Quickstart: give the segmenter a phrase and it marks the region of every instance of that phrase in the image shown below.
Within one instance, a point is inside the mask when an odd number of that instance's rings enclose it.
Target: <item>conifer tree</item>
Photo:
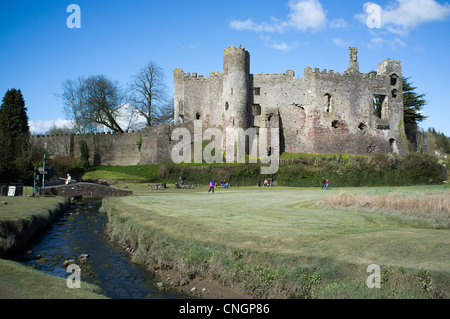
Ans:
[[[417,143],[416,138],[416,133],[418,129],[418,123],[428,118],[422,112],[423,107],[426,105],[426,101],[424,100],[425,94],[421,94],[414,92],[417,88],[412,86],[412,83],[409,82],[409,78],[403,78],[403,100],[404,116],[405,132],[408,140],[414,147]]]
[[[2,155],[1,159],[5,164],[10,163],[20,157],[24,156],[27,150],[30,136],[27,112],[21,90],[11,89],[6,92],[0,107],[0,136],[1,134],[0,146]]]

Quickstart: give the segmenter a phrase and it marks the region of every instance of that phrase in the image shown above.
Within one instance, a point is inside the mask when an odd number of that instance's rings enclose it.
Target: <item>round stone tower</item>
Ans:
[[[224,60],[223,65],[224,69],[223,78],[223,127],[225,132],[227,127],[241,128],[246,129],[248,126],[248,118],[247,114],[249,106],[250,96],[249,92],[250,90],[250,56],[247,50],[243,48],[234,46],[224,49]]]

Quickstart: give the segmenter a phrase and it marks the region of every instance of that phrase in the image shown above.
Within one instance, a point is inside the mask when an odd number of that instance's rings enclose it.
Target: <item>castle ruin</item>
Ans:
[[[194,120],[201,120],[203,127],[216,127],[224,131],[228,128],[279,128],[279,153],[346,154],[395,153],[402,154],[406,153],[403,117],[402,69],[400,61],[387,59],[378,65],[376,73],[360,73],[356,48],[349,48],[349,68],[341,74],[332,70],[324,70],[305,68],[303,77],[296,77],[293,70],[278,74],[250,74],[250,54],[246,49],[239,47],[229,47],[223,51],[223,72],[211,72],[208,77],[191,73],[184,73],[182,69],[174,69],[174,125],[155,126],[136,132],[114,133],[95,133],[83,135],[66,134],[53,136],[36,135],[31,138],[39,145],[44,145],[49,156],[62,155],[79,155],[80,140],[85,140],[89,149],[91,165],[131,165],[160,163],[171,156],[171,150],[174,144],[170,136],[176,127],[185,127],[192,131]]]
[[[211,72],[207,78],[195,73],[184,73],[182,69],[174,69],[174,125],[190,125],[195,120],[201,120],[206,127],[221,127],[225,131],[228,127],[239,128],[280,128],[280,152],[326,154],[365,154],[377,152],[388,153],[405,153],[406,149],[402,139],[404,135],[403,118],[402,70],[401,62],[387,59],[379,64],[376,73],[360,73],[356,48],[349,48],[349,68],[342,73],[305,67],[304,77],[295,77],[294,71],[290,70],[280,74],[250,74],[250,53],[242,47],[229,47],[223,51],[223,72]]]

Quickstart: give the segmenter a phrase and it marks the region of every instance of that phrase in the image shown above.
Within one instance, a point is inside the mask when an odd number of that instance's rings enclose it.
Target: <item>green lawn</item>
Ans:
[[[88,179],[95,179],[118,180],[124,180],[129,181],[142,182],[154,179],[158,177],[159,164],[152,164],[148,165],[122,166],[99,166],[92,168],[85,173],[82,178],[85,180]]]
[[[83,283],[81,289],[69,289],[64,278],[55,277],[22,265],[16,262],[0,259],[0,299],[27,299],[29,298],[36,299],[45,298],[56,299],[105,298],[99,292],[99,288],[93,285]],[[49,210],[56,209],[58,204],[65,202],[66,199],[59,197],[53,197],[41,196],[36,198],[28,197],[0,197],[0,200],[8,203],[0,205],[0,245],[6,236],[4,227],[10,231],[13,224],[17,227],[17,231],[34,218],[48,219],[50,214]]]
[[[16,221],[22,218],[29,218],[37,213],[42,213],[47,212],[48,209],[51,208],[64,201],[64,199],[60,197],[48,196],[33,197],[19,196],[12,197],[0,197],[0,201],[3,201],[7,203],[6,205],[0,205],[0,221]]]
[[[328,275],[329,284],[336,284],[331,274],[352,278],[350,282],[359,281],[363,285],[367,276],[363,271],[369,264],[377,264],[386,269],[408,269],[410,274],[424,270],[439,274],[444,274],[447,297],[450,265],[450,229],[437,230],[417,227],[385,214],[347,210],[319,209],[313,204],[325,195],[337,190],[323,191],[318,188],[289,188],[285,187],[265,188],[247,187],[216,190],[214,194],[208,193],[206,187],[196,190],[147,191],[142,186],[134,185],[135,196],[120,198],[108,199],[107,206],[114,207],[114,211],[120,219],[139,229],[142,237],[145,231],[158,233],[178,241],[180,251],[175,247],[169,252],[174,255],[181,254],[185,261],[189,249],[198,256],[191,256],[194,261],[198,259],[211,264],[215,259],[226,258],[214,256],[221,249],[239,255],[246,255],[245,263],[258,262],[260,255],[267,268],[279,274],[289,268],[292,273],[301,268],[321,269],[322,276]],[[380,194],[402,191],[411,196],[421,196],[426,191],[441,191],[450,193],[448,188],[437,186],[414,187],[347,188],[338,191]],[[347,265],[357,268],[358,277],[348,273]],[[222,264],[230,261],[221,260]]]
[[[107,298],[100,294],[100,289],[93,285],[83,282],[80,288],[67,288],[66,279],[53,276],[37,270],[28,267],[12,261],[0,259],[0,299],[39,299],[43,298],[48,299],[102,299]]]

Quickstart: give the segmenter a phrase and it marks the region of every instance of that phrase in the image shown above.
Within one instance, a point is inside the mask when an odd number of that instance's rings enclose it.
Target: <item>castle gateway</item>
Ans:
[[[223,51],[223,73],[211,72],[207,78],[195,73],[184,73],[182,69],[174,69],[174,122],[176,126],[191,126],[195,120],[201,120],[204,126],[222,128],[224,132],[228,128],[279,128],[280,136],[279,146],[280,152],[328,154],[367,154],[376,152],[387,153],[392,152],[402,154],[406,152],[403,118],[402,69],[401,62],[388,59],[379,64],[376,73],[360,73],[356,48],[350,48],[350,61],[348,69],[341,74],[333,71],[305,68],[303,77],[296,77],[293,71],[289,70],[281,74],[250,74],[250,53],[242,47],[229,47]]]

